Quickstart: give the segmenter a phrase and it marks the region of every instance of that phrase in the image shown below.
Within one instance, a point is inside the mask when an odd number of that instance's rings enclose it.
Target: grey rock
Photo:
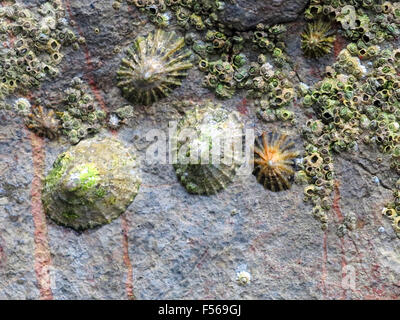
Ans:
[[[246,31],[253,28],[259,23],[272,24],[284,23],[296,20],[305,8],[308,2],[307,0],[235,0],[231,3],[227,3],[223,11],[221,12],[220,17],[221,21],[237,30]]]
[[[312,205],[303,202],[303,185],[294,185],[291,190],[280,193],[267,192],[252,175],[240,177],[227,189],[210,197],[191,195],[179,183],[171,164],[149,166],[144,160],[147,146],[140,141],[154,128],[167,129],[169,121],[179,120],[181,116],[173,106],[173,101],[191,98],[195,101],[215,97],[201,85],[204,74],[193,68],[181,87],[151,109],[137,107],[137,117],[132,126],[123,126],[116,136],[130,147],[144,146],[136,152],[141,163],[143,183],[135,200],[124,214],[105,226],[80,233],[58,225],[48,218],[46,238],[51,261],[47,264],[49,277],[48,282],[54,299],[130,299],[130,286],[136,299],[398,299],[400,295],[398,280],[400,275],[399,242],[389,221],[381,216],[381,210],[392,197],[390,187],[395,181],[388,162],[376,163],[377,151],[361,144],[358,151],[335,155],[336,178],[340,183],[340,195],[335,195],[342,213],[353,212],[357,217],[357,228],[340,239],[336,236],[337,216],[333,209],[329,214],[329,229],[323,232],[311,213]],[[9,204],[0,207],[0,299],[42,299],[36,268],[41,261],[36,248],[39,243],[35,237],[38,232],[32,213],[32,182],[38,168],[34,166],[32,137],[19,118],[0,110],[0,195],[8,198]],[[71,16],[76,22],[75,30],[81,30],[89,45],[78,51],[66,51],[61,67],[63,71],[57,79],[45,83],[35,94],[47,98],[49,93],[65,89],[74,76],[92,79],[110,112],[126,104],[115,84],[115,74],[122,56],[110,54],[114,46],[126,47],[138,34],[143,35],[155,28],[136,10],[130,10],[124,5],[118,13],[110,9],[111,2],[69,0]],[[299,21],[288,25],[288,50],[299,78],[310,86],[321,78],[325,66],[334,63],[333,54],[321,60],[304,59],[300,50],[299,35],[305,26]],[[48,173],[58,155],[71,147],[66,142],[45,140],[41,149],[44,155],[44,175]],[[265,125],[256,116],[254,107],[249,101],[245,124],[258,130],[272,129],[280,124]],[[299,147],[304,143],[297,133],[308,118],[306,109],[299,107],[295,109],[298,125],[286,129],[293,133]],[[246,96],[246,92],[238,92],[233,99],[221,102],[226,110],[236,111]],[[244,286],[237,284],[237,273],[244,270],[251,274],[251,282]],[[356,274],[354,290],[342,285],[344,275]],[[265,10],[262,14],[254,10],[259,18],[269,23],[271,14]],[[260,7],[272,1],[254,0],[246,2]],[[136,21],[144,21],[144,25],[132,26]],[[95,26],[101,29],[100,35],[93,32]],[[24,0],[25,4],[33,6],[33,0]],[[283,1],[287,7],[297,1]],[[232,217],[233,208],[239,213]],[[88,67],[88,55],[92,64]]]

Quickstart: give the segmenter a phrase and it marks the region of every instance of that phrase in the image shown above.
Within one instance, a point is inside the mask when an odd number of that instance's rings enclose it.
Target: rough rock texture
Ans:
[[[236,0],[231,3],[228,3],[223,11],[220,15],[220,19],[225,23],[232,26],[233,29],[245,31],[254,27],[259,23],[275,24],[289,22],[296,20],[305,8],[308,2],[307,0]]]
[[[311,205],[303,203],[303,186],[295,185],[288,191],[273,193],[263,188],[253,175],[240,175],[228,189],[210,197],[190,195],[178,181],[172,165],[146,162],[145,157],[147,147],[153,143],[146,140],[146,134],[155,127],[167,130],[169,121],[178,121],[183,115],[172,105],[175,100],[191,99],[195,101],[216,97],[201,85],[203,74],[191,68],[188,78],[169,97],[150,107],[135,106],[136,117],[131,124],[116,133],[104,132],[104,136],[116,136],[129,146],[136,149],[141,166],[142,186],[135,200],[125,213],[108,225],[80,233],[58,225],[45,217],[41,203],[42,178],[48,173],[58,155],[71,147],[64,140],[50,141],[37,137],[26,130],[19,117],[0,111],[0,299],[283,299],[344,299],[381,298],[398,299],[400,268],[399,243],[388,220],[381,216],[382,207],[393,197],[390,188],[395,179],[386,159],[379,165],[377,149],[361,146],[359,151],[335,156],[334,162],[337,174],[334,209],[329,212],[329,230],[321,231],[319,222],[311,216]],[[111,110],[126,104],[116,85],[115,73],[119,66],[122,55],[112,53],[114,46],[125,47],[138,35],[144,35],[155,28],[138,11],[124,6],[118,11],[111,10],[111,2],[97,1],[65,0],[64,4],[69,10],[68,19],[75,21],[74,29],[87,38],[87,44],[78,51],[67,51],[61,66],[63,71],[55,81],[49,82],[33,94],[47,99],[51,93],[67,87],[74,76],[82,76],[91,86],[91,91],[103,106]],[[279,126],[287,129],[294,136],[297,148],[302,149],[301,126],[311,115],[298,105],[296,111],[297,125],[265,124],[257,118],[254,106],[247,100],[245,92],[238,92],[233,99],[221,102],[226,110],[241,110],[246,128],[256,128],[256,135]],[[287,45],[299,79],[311,85],[320,79],[325,65],[332,64],[335,55],[316,61],[304,59],[300,51],[299,35],[304,25],[301,19],[289,25]],[[336,228],[341,216],[352,211],[358,218],[357,229],[342,238],[336,236]],[[237,284],[237,272],[247,270],[253,279],[247,286]],[[337,47],[344,44],[338,38]],[[33,1],[24,1],[31,6]]]

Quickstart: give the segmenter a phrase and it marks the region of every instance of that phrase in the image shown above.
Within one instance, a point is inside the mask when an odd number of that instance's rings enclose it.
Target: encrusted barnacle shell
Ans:
[[[179,37],[173,32],[167,32],[160,29],[148,34],[145,38],[141,37],[137,38],[131,48],[127,49],[125,58],[123,58],[119,71],[117,72],[118,80],[118,87],[120,87],[125,98],[134,103],[139,103],[148,105],[166,96],[176,87],[181,85],[181,79],[187,76],[187,70],[192,67],[192,63],[189,61],[192,53],[188,50],[183,50],[185,45],[185,41],[183,37]]]
[[[275,192],[289,189],[294,176],[294,159],[298,156],[297,152],[292,150],[294,143],[290,140],[286,134],[280,134],[276,132],[272,132],[268,133],[264,132],[255,140],[254,153],[254,169],[253,173],[257,178],[257,179],[265,188]]]
[[[42,202],[47,215],[57,223],[78,230],[83,230],[109,223],[124,212],[137,195],[141,182],[138,176],[137,163],[134,156],[119,141],[109,138],[92,138],[81,142],[60,155],[55,162],[52,169],[44,180],[44,186],[42,194]]]
[[[173,140],[174,148],[174,153],[177,162],[174,167],[179,180],[189,193],[211,195],[227,187],[233,180],[239,167],[243,164],[242,142],[243,134],[243,126],[241,122],[239,113],[235,112],[230,112],[210,103],[205,106],[197,107],[193,110],[189,111],[184,119],[179,123],[176,134]]]
[[[330,52],[336,39],[335,36],[330,35],[330,24],[322,21],[316,21],[318,22],[309,23],[305,31],[301,35],[301,47],[305,55],[309,57],[320,57]]]

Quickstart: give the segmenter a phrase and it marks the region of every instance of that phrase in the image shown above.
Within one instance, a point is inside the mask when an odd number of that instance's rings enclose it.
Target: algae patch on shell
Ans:
[[[200,106],[188,112],[185,118],[178,124],[177,133],[174,141],[176,158],[177,162],[174,166],[178,179],[188,192],[194,194],[209,195],[214,194],[221,190],[226,188],[233,180],[237,171],[243,163],[242,143],[243,135],[243,126],[241,122],[239,113],[235,112],[230,112],[210,103],[204,106]]]
[[[137,195],[141,182],[138,173],[137,162],[131,152],[118,141],[110,138],[92,138],[81,142],[58,156],[51,170],[45,179],[42,197],[43,205],[47,215],[57,223],[78,230],[84,230],[109,223],[124,212]]]

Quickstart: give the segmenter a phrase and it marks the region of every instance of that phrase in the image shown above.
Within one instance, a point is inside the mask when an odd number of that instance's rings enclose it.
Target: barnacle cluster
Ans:
[[[57,66],[61,61],[63,57],[61,50],[63,46],[76,45],[78,40],[74,32],[69,29],[67,20],[64,17],[65,13],[59,0],[53,0],[42,3],[37,10],[29,9],[17,3],[0,7],[0,101],[4,99],[15,92],[23,93],[32,88],[37,86],[48,77],[55,77],[59,71]]]
[[[283,121],[289,121],[294,119],[294,112],[288,109],[293,106],[293,103],[296,97],[293,83],[289,79],[289,74],[282,70],[274,69],[270,63],[266,62],[266,58],[264,55],[260,55],[258,59],[258,63],[253,63],[251,67],[255,70],[252,82],[252,87],[248,90],[249,96],[256,99],[255,104],[257,107],[257,115],[266,122],[270,122],[278,120]]]
[[[326,229],[328,225],[328,212],[331,208],[332,204],[331,196],[334,186],[334,171],[333,162],[330,145],[331,141],[327,136],[330,132],[324,126],[320,120],[309,120],[304,128],[305,146],[305,153],[303,162],[300,171],[296,173],[296,181],[306,185],[304,189],[304,200],[311,202],[314,206],[312,213],[315,218],[321,222],[322,229]]]
[[[282,67],[287,67],[287,58],[284,52],[285,45],[282,39],[282,36],[286,30],[284,26],[279,25],[269,26],[259,24],[256,31],[246,34],[232,33],[229,31],[218,31],[212,30],[207,31],[204,39],[195,40],[193,44],[193,51],[198,55],[199,61],[198,66],[200,70],[207,74],[204,80],[204,86],[214,90],[217,95],[222,98],[231,98],[237,89],[245,89],[251,92],[256,91],[265,92],[268,86],[265,82],[260,83],[258,80],[263,74],[262,66],[266,64],[269,58],[270,62],[282,69]],[[258,51],[262,52],[257,61],[251,62],[247,56],[243,53],[243,49],[246,44],[252,45]],[[272,69],[272,64],[268,64]],[[280,75],[283,77],[284,73]]]
[[[209,30],[206,34],[204,39],[193,40],[193,51],[197,54],[199,70],[205,73],[206,75],[203,81],[203,85],[211,90],[215,91],[216,95],[222,98],[231,98],[235,92],[237,87],[244,85],[249,75],[248,70],[248,58],[240,52],[243,48],[243,38],[239,36],[229,37],[223,32],[213,30]],[[232,53],[230,57],[228,53]]]
[[[62,125],[62,132],[68,139],[71,144],[76,144],[81,140],[92,134],[99,132],[102,127],[105,126],[105,120],[108,114],[103,110],[101,109],[91,93],[89,86],[79,78],[74,78],[71,82],[70,87],[64,91],[62,101],[57,107],[57,113]]]
[[[90,139],[86,139],[60,155],[55,162],[52,169],[44,180],[44,185],[42,195],[43,206],[48,216],[57,223],[78,230],[82,230],[109,223],[123,213],[137,195],[141,182],[137,172],[137,163],[134,155],[118,141],[114,139],[97,137]]]
[[[268,133],[264,132],[255,140],[254,153],[254,169],[253,173],[257,178],[257,179],[265,188],[275,192],[286,190],[290,189],[295,172],[294,168],[295,164],[294,159],[298,156],[297,152],[293,150],[294,144],[289,138],[287,134],[280,134],[276,132],[272,132]]]
[[[271,55],[275,64],[279,67],[283,66],[287,63],[288,59],[284,51],[286,47],[285,42],[284,42],[287,29],[285,25],[280,24],[271,26],[263,24],[258,24],[256,27],[256,31],[252,32],[251,40],[254,46],[261,50],[262,53]]]
[[[243,164],[243,152],[242,148],[243,130],[243,126],[240,120],[240,115],[236,112],[229,112],[221,107],[210,102],[204,105],[198,106],[192,110],[188,111],[185,117],[179,122],[176,134],[173,138],[173,153],[176,160],[174,167],[179,180],[188,192],[195,194],[214,194],[228,186],[233,180],[239,167]]]
[[[149,18],[152,22],[160,27],[165,27],[169,24],[170,16],[168,10],[173,13],[179,25],[186,30],[192,27],[200,31],[210,27],[218,22],[218,11],[223,10],[225,4],[224,1],[218,0],[127,0],[128,4],[133,4],[138,8],[148,14]],[[115,2],[121,2],[121,0]]]
[[[220,60],[210,63],[206,60],[202,59],[199,63],[200,68],[205,71],[208,72],[203,82],[204,86],[215,91],[216,95],[222,98],[231,98],[236,90],[236,74],[235,69],[232,64],[227,61]],[[242,73],[238,76],[240,77],[244,74]]]
[[[381,0],[311,0],[309,7],[305,10],[305,18],[316,21],[323,19],[329,21],[338,23],[341,27],[341,32],[345,37],[358,45],[364,53],[370,46],[376,45],[383,42],[392,40],[400,35],[400,3]]]
[[[187,50],[183,50],[185,43],[184,38],[179,37],[173,32],[165,32],[161,28],[143,37],[138,37],[132,46],[126,50],[126,57],[122,59],[121,66],[117,73],[118,77],[118,87],[120,87],[124,96],[131,102],[148,105],[166,96],[176,87],[181,85],[181,79],[187,75],[187,70],[193,66],[189,60],[192,51]]]
[[[389,219],[392,223],[393,228],[397,236],[400,238],[400,189],[397,185],[393,192],[393,196],[394,200],[386,205],[383,209],[382,211],[382,215],[383,215]]]
[[[121,107],[110,113],[108,119],[108,127],[113,130],[119,129],[123,124],[127,124],[130,119],[134,117],[134,110],[133,106],[129,105],[125,105]]]
[[[357,218],[355,214],[351,212],[344,214],[344,215],[342,223],[339,224],[336,233],[338,237],[343,237],[350,231],[352,231],[356,229],[357,225]]]
[[[13,105],[13,110],[24,119],[24,122],[28,128],[40,136],[44,136],[50,139],[54,139],[61,135],[65,136],[71,144],[76,144],[80,141],[99,132],[102,128],[107,127],[111,129],[117,129],[129,119],[133,117],[134,110],[132,106],[126,105],[119,108],[112,112],[108,112],[102,109],[94,98],[88,85],[79,78],[73,78],[69,87],[60,94],[60,98],[55,102],[42,101],[47,105],[41,106],[31,105],[30,101],[25,98],[20,98],[15,101]],[[41,99],[38,98],[34,100],[40,103]]]
[[[331,35],[331,27],[330,23],[324,22],[320,20],[308,24],[305,30],[301,35],[301,47],[305,55],[309,57],[320,57],[330,52],[336,39],[335,35]]]
[[[329,208],[329,196],[333,189],[333,171],[332,154],[355,149],[359,143],[363,143],[376,146],[382,154],[387,154],[391,160],[391,168],[400,175],[399,159],[400,155],[400,82],[397,75],[400,71],[400,50],[374,48],[374,51],[360,60],[355,44],[351,43],[339,54],[337,62],[333,66],[327,68],[326,77],[313,88],[306,91],[303,101],[304,106],[313,108],[318,119],[308,121],[304,129],[307,156],[304,162],[304,170],[310,184],[305,188],[306,197],[312,201],[316,206],[314,210],[317,217],[324,217],[322,221],[324,223],[326,212]]]

